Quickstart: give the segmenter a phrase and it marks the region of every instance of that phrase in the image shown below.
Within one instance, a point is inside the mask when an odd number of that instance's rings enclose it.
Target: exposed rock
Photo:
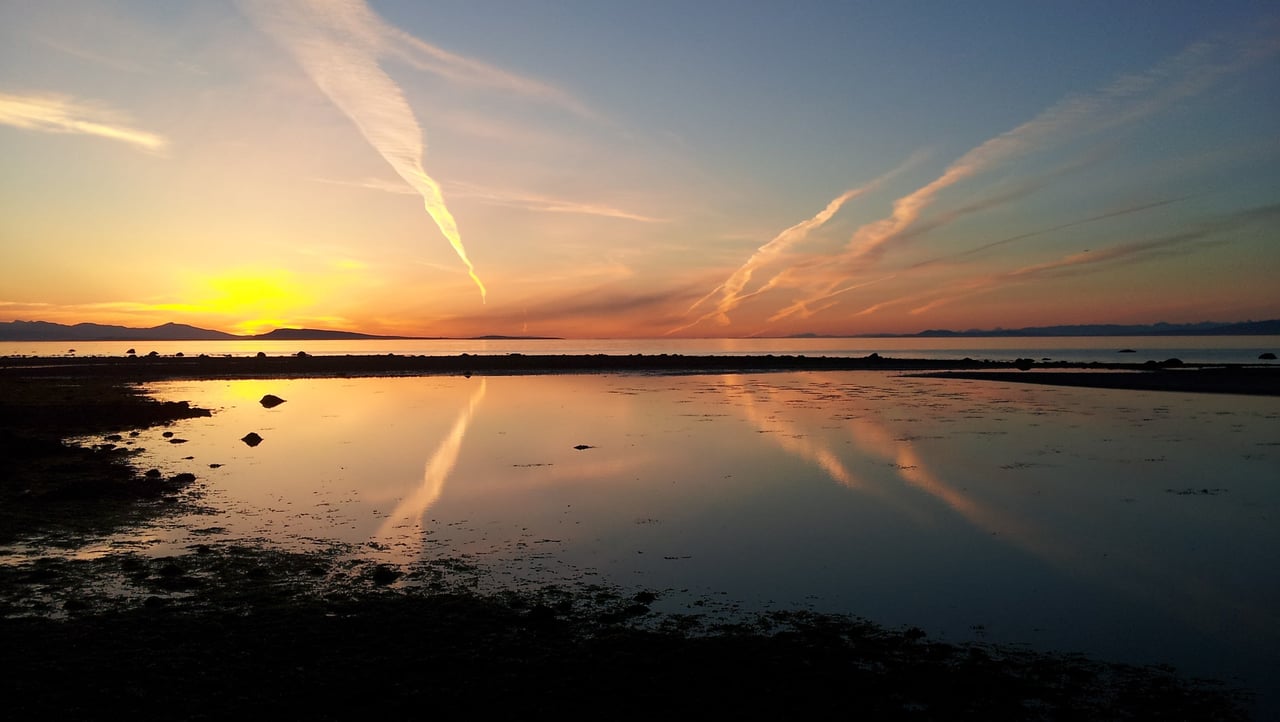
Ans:
[[[286,400],[272,394],[266,394],[261,398],[259,403],[264,407],[270,409],[286,402]]]
[[[251,447],[255,447],[261,443],[262,443],[263,439],[260,435],[255,432],[251,432],[241,438],[242,442]]]
[[[1259,355],[1259,360],[1276,360],[1277,358],[1276,354],[1271,352],[1265,352]]]
[[[1117,352],[1120,353],[1136,353],[1136,351],[1132,349],[1122,349]]]
[[[389,565],[379,564],[373,571],[371,577],[374,583],[381,586],[388,585],[397,580],[404,573]]]
[[[594,448],[593,446],[585,444],[580,444],[573,447],[576,450],[584,450]]]

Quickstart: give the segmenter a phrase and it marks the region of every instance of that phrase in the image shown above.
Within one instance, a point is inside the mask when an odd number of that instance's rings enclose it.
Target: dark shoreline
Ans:
[[[917,629],[890,630],[854,617],[797,612],[748,616],[732,624],[651,610],[662,590],[626,590],[585,582],[570,586],[508,589],[496,594],[474,592],[476,569],[457,559],[430,559],[399,567],[339,559],[332,551],[299,555],[208,540],[172,557],[155,558],[119,551],[91,561],[74,559],[78,545],[123,526],[155,521],[199,501],[200,482],[189,474],[145,474],[133,467],[130,449],[115,443],[66,444],[66,438],[103,436],[209,413],[183,404],[161,404],[143,394],[139,382],[164,379],[492,373],[722,373],[797,370],[959,371],[965,362],[764,357],[435,357],[285,357],[262,359],[86,359],[0,360],[0,496],[6,542],[36,545],[37,558],[0,567],[0,687],[11,714],[20,719],[71,716],[87,718],[201,719],[254,712],[330,719],[439,712],[645,718],[660,714],[835,716],[874,719],[1248,719],[1249,693],[1152,667],[1135,667],[1010,646],[938,643]],[[975,362],[965,371],[1022,377],[1042,374]],[[1125,376],[1196,374],[1186,369]]]
[[[1161,363],[1095,363],[918,359],[882,357],[876,354],[864,357],[797,356],[789,355],[694,356],[661,354],[645,355],[490,355],[422,356],[316,356],[301,354],[289,356],[231,357],[0,357],[0,378],[86,378],[132,382],[175,380],[259,378],[316,378],[397,375],[493,375],[611,373],[693,374],[753,373],[796,371],[880,371],[920,374],[934,377],[1122,389],[1270,395],[1280,395],[1280,364],[1185,364],[1173,358]]]

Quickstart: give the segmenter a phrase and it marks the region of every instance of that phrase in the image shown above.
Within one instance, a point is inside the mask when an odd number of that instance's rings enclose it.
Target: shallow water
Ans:
[[[852,613],[890,625],[916,625],[943,639],[1011,642],[1138,663],[1170,663],[1188,672],[1264,685],[1280,676],[1280,469],[1280,399],[1236,396],[1100,390],[905,377],[876,371],[709,376],[616,375],[208,381],[154,384],[154,395],[216,410],[213,418],[187,420],[168,427],[182,443],[169,443],[157,428],[143,433],[144,463],[199,475],[220,513],[100,544],[86,554],[138,545],[160,555],[199,541],[262,539],[282,547],[307,548],[331,539],[361,544],[362,552],[395,562],[456,555],[527,581],[592,578],[667,592],[665,604],[682,612],[700,596],[729,600],[748,608],[801,608]],[[288,400],[272,410],[257,403],[268,392]],[[239,440],[251,430],[265,439],[254,448]]]

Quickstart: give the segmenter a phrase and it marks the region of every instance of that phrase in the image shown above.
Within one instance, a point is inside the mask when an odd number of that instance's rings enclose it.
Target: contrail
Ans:
[[[773,278],[760,289],[750,293],[743,293],[755,270],[796,244],[806,239],[811,232],[823,226],[849,201],[876,189],[888,180],[922,160],[924,154],[917,152],[897,167],[860,187],[848,190],[833,199],[817,214],[786,229],[758,249],[726,280],[692,305],[685,314],[691,312],[719,292],[722,296],[715,309],[691,322],[668,331],[668,335],[689,328],[714,317],[721,325],[729,322],[728,313],[738,307],[742,301],[773,288],[780,279],[780,275]]]
[[[400,177],[422,197],[426,210],[462,261],[484,300],[487,292],[465,250],[455,219],[446,205],[438,183],[422,168],[423,133],[399,86],[378,66],[378,56],[386,52],[390,39],[402,40],[401,33],[385,23],[361,0],[242,0],[242,6],[255,23],[292,53],[306,74],[353,123]]]

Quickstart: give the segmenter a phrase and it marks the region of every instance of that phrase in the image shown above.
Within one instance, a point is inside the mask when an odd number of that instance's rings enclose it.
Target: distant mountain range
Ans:
[[[236,335],[218,331],[204,329],[184,324],[168,323],[148,328],[137,328],[87,323],[68,325],[39,321],[0,322],[0,342],[58,341],[63,342],[86,341],[159,341],[262,340],[388,340],[425,338],[402,336],[383,336],[344,331],[313,329],[277,329],[267,333],[255,335]],[[481,336],[465,340],[535,339],[539,337]]]
[[[906,338],[989,337],[1062,337],[1085,336],[1200,336],[1223,335],[1280,335],[1280,320],[1240,322],[1206,322],[1183,324],[1160,323],[1140,325],[1097,324],[1044,326],[1013,329],[973,329],[961,331],[934,329],[912,334],[863,334],[856,337]],[[800,334],[790,338],[811,337],[837,337],[812,334]]]

